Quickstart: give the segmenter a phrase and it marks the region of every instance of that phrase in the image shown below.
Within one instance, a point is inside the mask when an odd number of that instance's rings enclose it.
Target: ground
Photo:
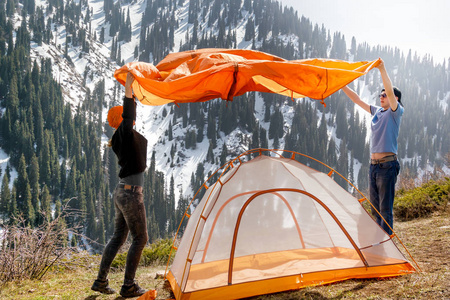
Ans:
[[[296,291],[290,291],[248,298],[245,300],[265,300],[314,299],[450,299],[450,211],[436,212],[432,217],[403,222],[395,222],[394,229],[420,267],[422,271],[391,279],[349,280],[323,286],[310,287]],[[70,271],[49,274],[41,280],[29,280],[18,283],[10,283],[3,287],[0,293],[0,298],[5,300],[14,299],[30,299],[34,300],[55,299],[79,299],[90,300],[113,299],[118,300],[123,298],[118,295],[102,295],[89,290],[92,282],[96,275],[99,257],[92,259],[87,259],[79,266]],[[158,293],[157,299],[170,299],[174,297],[163,278],[155,278],[157,273],[164,273],[165,267],[161,265],[152,267],[138,268],[137,279],[140,285],[149,289],[156,289]],[[111,286],[118,291],[124,273],[119,271],[111,273],[110,280]]]

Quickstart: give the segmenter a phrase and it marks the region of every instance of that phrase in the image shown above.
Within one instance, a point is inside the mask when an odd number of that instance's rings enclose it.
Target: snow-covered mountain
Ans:
[[[51,58],[54,78],[61,85],[65,101],[71,104],[73,112],[85,99],[88,91],[92,91],[104,80],[105,94],[102,110],[102,119],[105,124],[108,110],[111,106],[120,104],[123,93],[123,89],[114,78],[114,71],[124,63],[136,61],[143,51],[136,52],[140,45],[142,18],[148,6],[148,1],[153,3],[159,17],[167,17],[169,13],[173,16],[177,23],[173,38],[173,47],[170,51],[175,52],[179,51],[188,38],[193,36],[195,30],[199,30],[198,35],[203,34],[214,36],[220,33],[220,20],[225,12],[220,10],[218,21],[208,21],[214,10],[214,6],[222,1],[203,1],[204,8],[197,8],[199,12],[196,16],[196,27],[189,19],[192,8],[199,1],[167,1],[145,0],[119,1],[120,9],[124,16],[129,12],[131,24],[131,40],[118,42],[121,64],[110,58],[116,41],[108,34],[111,26],[110,22],[106,22],[104,7],[106,1],[91,0],[65,1],[66,5],[73,3],[80,6],[82,18],[78,23],[69,25],[83,28],[86,33],[89,51],[85,51],[81,45],[73,45],[74,38],[68,34],[67,22],[54,22],[56,10],[48,10],[49,0],[36,0],[36,7],[42,7],[46,21],[50,24],[53,37],[49,44],[31,42],[32,59]],[[167,105],[155,107],[139,105],[136,127],[149,141],[148,155],[149,159],[155,151],[156,169],[163,172],[168,183],[173,175],[175,182],[175,196],[179,197],[181,191],[188,199],[195,191],[191,190],[191,176],[196,170],[199,163],[204,164],[205,174],[216,169],[220,166],[205,161],[209,145],[208,139],[196,144],[195,149],[184,147],[184,138],[187,132],[196,129],[195,124],[189,124],[184,129],[180,120],[175,120],[172,111],[178,109]],[[236,22],[225,28],[226,32],[233,32],[236,47],[243,49],[259,48],[265,42],[264,38],[245,41],[246,27],[255,18],[258,11],[244,9],[247,1],[236,1],[240,8]],[[247,150],[252,134],[236,127],[230,134],[220,134],[214,153],[215,158],[220,156],[224,144],[230,153],[229,159]],[[280,32],[276,37],[284,45],[294,46],[296,53],[305,47],[305,42],[294,34],[284,34]],[[255,116],[260,126],[268,131],[270,123],[264,121],[265,106],[261,95],[256,94]],[[376,91],[372,91],[367,83],[362,79],[357,83],[360,95],[374,103]],[[285,133],[289,130],[294,113],[292,106],[282,104],[280,108],[284,118]],[[336,128],[334,124],[327,122],[328,138],[333,138],[338,152],[341,141],[335,135]],[[357,178],[362,163],[355,160],[353,167],[354,178]],[[171,121],[173,129],[173,140],[169,141],[166,135]],[[8,160],[7,156],[0,152],[0,162],[4,168]],[[20,24],[23,16],[16,14],[14,24]],[[441,102],[444,107],[448,101],[450,92]],[[175,157],[169,159],[169,154],[176,147]],[[284,149],[284,139],[280,139],[279,149]],[[148,60],[157,64],[150,52]],[[102,135],[102,144],[106,143],[108,136]],[[356,59],[354,53],[347,56],[349,60]],[[269,149],[273,146],[274,141],[269,139]],[[334,49],[329,46],[327,55]],[[102,44],[99,38],[104,32]],[[333,117],[326,114],[327,121]],[[152,28],[156,25],[152,23],[147,27]],[[322,115],[318,110],[319,122]],[[317,33],[326,30],[318,28]],[[359,108],[354,109],[362,115]],[[273,34],[268,32],[269,39]],[[301,101],[312,101],[307,98]],[[329,31],[328,38],[332,39]],[[446,167],[445,173],[450,172]],[[314,52],[309,55],[318,54]]]

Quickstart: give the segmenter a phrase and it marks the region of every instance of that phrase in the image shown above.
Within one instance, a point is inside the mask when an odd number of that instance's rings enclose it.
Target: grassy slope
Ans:
[[[379,280],[375,279],[367,280],[350,280],[324,286],[309,287],[301,290],[254,297],[249,299],[279,299],[283,300],[292,299],[400,299],[408,298],[417,299],[450,299],[450,212],[434,213],[431,217],[404,222],[396,222],[394,228],[399,236],[420,266],[423,272],[390,279]],[[18,284],[12,283],[6,285],[0,292],[0,299],[37,299],[122,299],[118,294],[112,295],[102,295],[91,291],[90,286],[95,277],[99,260],[99,256],[84,258],[82,265],[65,272],[48,274],[40,281],[25,281]],[[150,289],[158,289],[158,299],[169,299],[173,297],[163,279],[155,279],[156,272],[164,272],[165,266],[138,268],[137,281],[144,287]],[[119,291],[124,272],[119,271],[111,273],[110,280],[112,287]]]

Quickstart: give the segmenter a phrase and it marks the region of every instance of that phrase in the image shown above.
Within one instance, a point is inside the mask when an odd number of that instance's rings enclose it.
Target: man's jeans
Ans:
[[[118,251],[126,240],[129,232],[131,233],[132,243],[129,249],[127,256],[124,283],[126,285],[133,284],[137,267],[139,263],[142,252],[148,240],[146,221],[146,213],[142,193],[133,192],[116,186],[114,194],[115,214],[115,230],[113,236],[105,248],[103,253],[97,280],[103,280],[107,279],[111,264]]]
[[[399,162],[397,160],[376,164],[370,164],[370,201],[389,225],[389,226],[385,223],[378,213],[374,211],[372,212],[376,219],[376,222],[390,235],[393,233],[389,227],[393,228],[393,207],[395,191],[395,186],[400,169]]]

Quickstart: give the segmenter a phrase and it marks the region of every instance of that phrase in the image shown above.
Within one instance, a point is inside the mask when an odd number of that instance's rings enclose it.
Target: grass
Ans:
[[[0,293],[0,299],[4,300],[21,299],[37,300],[58,299],[68,300],[79,299],[93,300],[110,299],[124,299],[118,294],[123,280],[123,271],[111,272],[109,278],[111,287],[115,289],[117,293],[112,295],[105,295],[91,291],[90,288],[96,276],[97,269],[100,261],[100,256],[92,258],[91,264],[71,270],[67,270],[61,273],[50,273],[41,280],[25,280],[19,283],[9,283],[5,285]],[[149,289],[158,289],[158,299],[170,299],[170,291],[163,287],[164,283],[163,279],[155,279],[157,272],[164,272],[163,266],[150,266],[137,269],[136,279],[142,287]]]
[[[389,279],[349,280],[323,286],[308,287],[301,290],[284,292],[248,298],[247,300],[269,300],[308,299],[450,299],[450,247],[450,213],[446,211],[433,213],[430,217],[394,223],[394,229],[413,256],[421,268],[422,272]],[[90,287],[96,276],[100,256],[91,256],[87,255],[80,260],[82,264],[75,268],[61,272],[53,272],[48,274],[41,280],[27,280],[17,283],[12,282],[5,285],[0,293],[0,298],[5,300],[28,299],[32,300],[55,299],[83,299],[87,300],[114,299],[122,299],[119,294],[111,295],[104,295],[91,291]],[[164,273],[165,265],[158,264],[138,268],[136,279],[140,285],[148,289],[156,289],[158,293],[157,299],[170,299],[174,297],[163,278],[155,279],[157,273]],[[123,270],[111,272],[110,279],[111,286],[118,291],[123,279]]]
[[[247,298],[247,300],[333,299],[450,299],[450,216],[449,201],[450,179],[446,178],[439,182],[430,182],[411,190],[398,192],[396,200],[394,229],[420,267],[423,271],[394,278],[386,279],[349,280],[327,285],[307,287],[303,289]],[[70,263],[62,265],[67,267],[54,268],[46,274],[43,279],[26,280],[9,282],[0,288],[0,299],[5,300],[28,299],[32,300],[63,299],[71,300],[76,299],[92,300],[111,299],[123,299],[119,294],[104,295],[91,291],[90,288],[96,276],[101,256],[83,253],[75,257],[71,257]],[[174,298],[167,281],[156,274],[164,274],[171,240],[160,240],[144,249],[141,264],[136,273],[136,279],[143,288],[157,290],[158,295],[157,299],[170,299]],[[121,253],[116,257],[109,278],[111,287],[119,291],[123,280],[126,253]]]
[[[249,298],[253,300],[259,299],[264,300],[275,299],[279,300],[298,299],[450,299],[450,223],[450,214],[446,212],[433,214],[432,217],[394,223],[394,229],[423,271],[399,277],[386,279],[349,280],[324,286],[309,287],[298,291],[280,293]]]

